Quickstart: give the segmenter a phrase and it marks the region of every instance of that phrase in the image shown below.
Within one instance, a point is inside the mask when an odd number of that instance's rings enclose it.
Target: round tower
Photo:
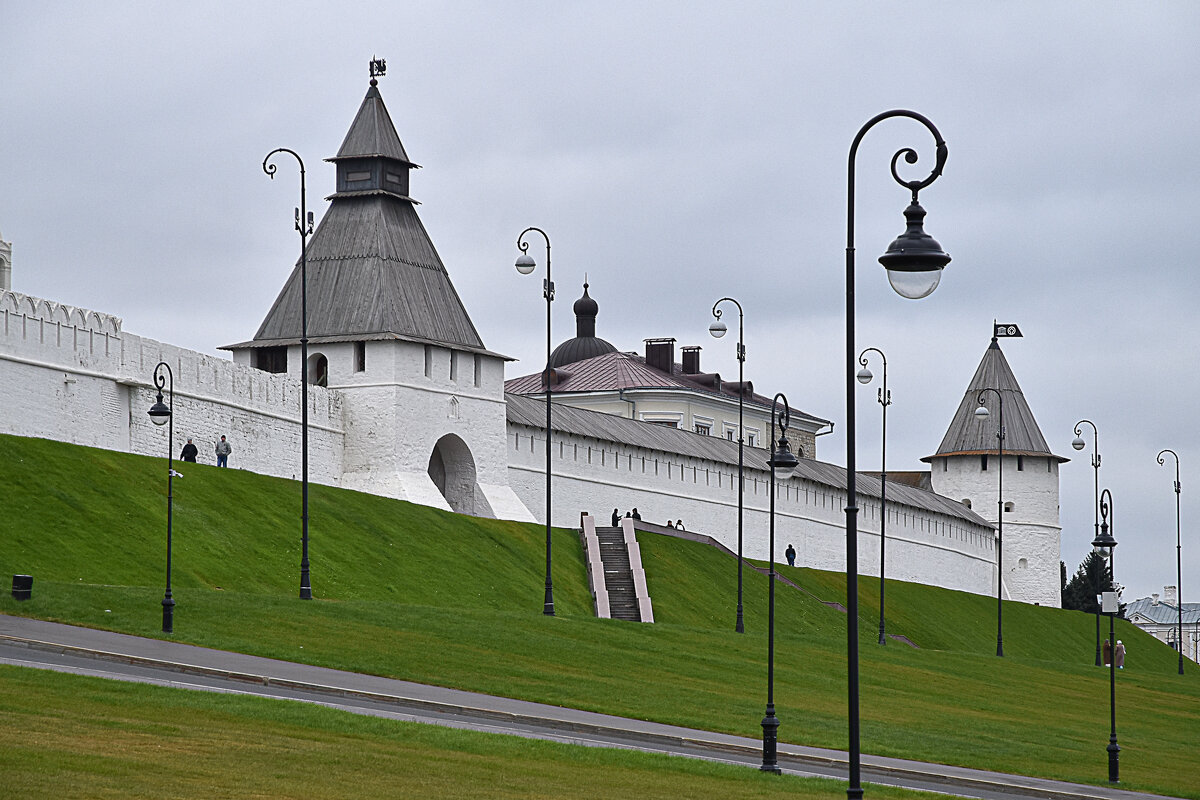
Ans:
[[[1069,459],[1051,453],[1018,383],[998,343],[993,336],[936,453],[921,460],[930,463],[932,489],[939,494],[961,502],[997,528],[1002,515],[1002,563],[999,572],[1001,597],[1058,608],[1061,603],[1060,566],[1059,465]],[[988,410],[987,416],[975,413],[981,406]],[[1003,496],[998,496],[1002,478]]]

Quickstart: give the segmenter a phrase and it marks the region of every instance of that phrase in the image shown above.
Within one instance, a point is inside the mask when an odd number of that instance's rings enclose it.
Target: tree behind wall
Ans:
[[[1066,584],[1062,592],[1062,608],[1079,610],[1094,614],[1100,611],[1100,606],[1095,597],[1109,588],[1111,582],[1106,557],[1093,549],[1085,558],[1072,578]]]

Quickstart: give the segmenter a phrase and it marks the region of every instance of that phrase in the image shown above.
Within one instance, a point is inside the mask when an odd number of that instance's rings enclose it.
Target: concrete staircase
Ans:
[[[653,622],[653,612],[632,520],[623,520],[620,527],[597,528],[593,517],[583,515],[581,534],[586,554],[589,578],[597,617],[639,622]]]

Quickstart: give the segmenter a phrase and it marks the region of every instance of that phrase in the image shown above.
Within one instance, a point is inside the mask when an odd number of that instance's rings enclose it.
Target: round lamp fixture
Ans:
[[[170,407],[163,403],[163,398],[162,394],[158,394],[156,403],[149,409],[148,413],[153,423],[160,426],[166,424],[170,419],[172,412]]]
[[[856,377],[859,382],[865,385],[870,383],[873,378],[873,375],[869,369],[864,366],[863,368],[859,370]]]
[[[781,480],[786,480],[793,475],[799,463],[797,458],[791,451],[785,435],[780,437],[777,447],[768,462],[772,468],[776,477]]]
[[[981,421],[987,419],[990,415],[989,410],[984,406],[979,406],[974,413],[977,420]]]
[[[715,338],[721,338],[727,333],[727,327],[725,323],[719,320],[717,320],[710,324],[709,329],[710,334]]]
[[[519,274],[528,275],[534,271],[536,263],[532,256],[527,253],[523,253],[516,259],[515,266]]]
[[[943,268],[951,261],[951,257],[942,249],[940,244],[923,230],[925,211],[915,200],[904,212],[907,222],[906,231],[894,240],[878,261],[887,269],[890,284],[897,293],[908,299],[920,299],[932,293],[939,284]]]
[[[1072,447],[1076,450],[1082,450],[1086,446],[1086,442],[1084,440],[1081,436],[1077,436],[1072,442]]]

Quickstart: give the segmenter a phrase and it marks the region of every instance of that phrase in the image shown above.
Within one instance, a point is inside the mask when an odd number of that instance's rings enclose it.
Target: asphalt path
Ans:
[[[84,628],[0,615],[0,663],[192,690],[256,696],[311,703],[363,715],[590,746],[623,748],[756,767],[762,762],[760,740],[720,734],[317,667]],[[862,759],[862,781],[987,800],[1034,798],[1054,800],[1149,800],[1162,797],[1105,786],[1092,786],[866,755]],[[779,743],[779,765],[785,774],[846,780],[847,756],[841,751]]]

